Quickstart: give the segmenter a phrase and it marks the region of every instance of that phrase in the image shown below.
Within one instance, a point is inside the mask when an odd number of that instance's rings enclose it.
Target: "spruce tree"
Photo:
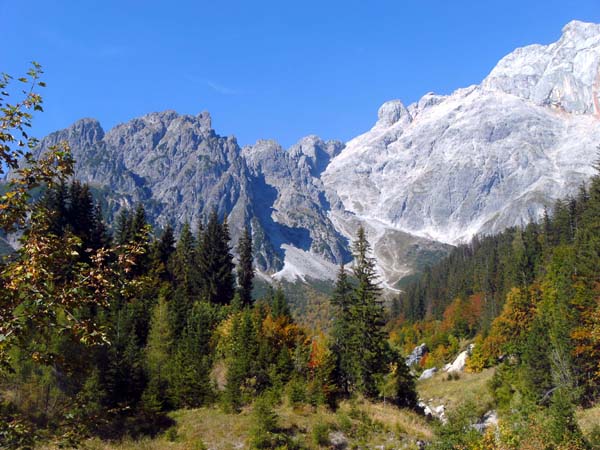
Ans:
[[[354,259],[353,274],[357,281],[357,285],[354,289],[354,303],[351,309],[353,317],[353,337],[351,341],[355,354],[355,364],[357,371],[357,386],[365,395],[373,397],[377,394],[377,376],[384,372],[389,358],[386,336],[383,328],[385,324],[383,303],[380,298],[381,288],[377,285],[374,259],[370,256],[371,248],[367,240],[363,227],[358,229],[357,238],[353,246],[353,253]]]
[[[189,224],[185,223],[180,234],[175,250],[170,259],[170,270],[174,279],[174,291],[172,300],[169,306],[172,328],[174,335],[179,338],[185,327],[187,319],[195,298],[199,295],[200,289],[200,279],[196,264],[196,247],[195,240],[190,230]]]
[[[246,309],[234,316],[231,331],[231,340],[230,352],[228,356],[228,366],[225,389],[223,399],[227,408],[232,411],[238,411],[245,401],[243,386],[246,380],[254,376],[259,352],[257,334],[250,310]]]
[[[219,258],[218,287],[217,303],[224,304],[229,304],[233,298],[235,291],[235,279],[234,272],[235,266],[233,262],[233,257],[229,244],[231,240],[227,218],[225,215],[220,228],[219,250],[218,254]]]
[[[117,245],[122,245],[126,244],[131,241],[133,237],[131,232],[132,230],[132,218],[128,209],[122,208],[119,213],[116,220],[115,233],[114,237]]]
[[[335,317],[332,332],[332,339],[333,353],[337,356],[336,367],[336,383],[341,392],[349,394],[355,381],[353,366],[354,360],[354,355],[351,342],[352,342],[353,328],[354,324],[352,312],[354,301],[353,293],[344,264],[342,264],[338,273],[336,284],[332,299],[332,303],[335,308]]]
[[[175,241],[173,229],[170,225],[167,225],[159,240],[157,241],[156,252],[156,256],[158,260],[166,267],[167,267],[169,259],[175,250]]]
[[[229,243],[230,237],[226,219],[220,225],[216,210],[213,210],[210,216],[203,235],[202,242],[198,250],[197,264],[199,269],[202,281],[202,295],[203,299],[211,303],[224,304],[230,304],[234,294],[233,257],[230,252]]]
[[[521,369],[522,373],[524,394],[534,402],[539,403],[545,402],[549,398],[548,393],[552,391],[552,367],[549,359],[548,336],[547,324],[538,316],[534,319],[529,331],[525,337],[526,340],[523,345],[521,359]]]
[[[83,185],[77,181],[73,181],[69,188],[69,204],[67,210],[68,225],[73,233],[82,239],[82,245],[83,249],[91,248],[90,244],[92,231],[95,225],[94,208],[93,200],[88,185]]]
[[[173,342],[172,341],[173,337],[168,318],[168,307],[165,299],[162,295],[153,311],[145,354],[148,374],[148,386],[147,391],[158,405],[163,405],[166,398],[166,393],[168,385],[169,373],[169,361],[171,354]]]
[[[178,343],[171,370],[170,388],[171,398],[175,405],[179,407],[196,407],[206,404],[212,399],[213,393],[210,378],[210,372],[212,365],[212,352],[210,341],[217,319],[215,307],[205,302],[195,302],[189,314],[186,325],[182,333]]]
[[[286,317],[291,319],[291,313],[283,290],[280,286],[272,293],[271,304],[271,311],[274,318],[282,317]]]
[[[418,398],[416,390],[415,379],[405,362],[405,358],[397,357],[396,367],[394,375],[394,398],[393,400],[396,406],[404,408],[416,408],[418,404]]]
[[[199,285],[200,281],[196,265],[196,243],[190,229],[189,223],[186,222],[183,226],[174,252],[172,257],[171,266],[171,271],[177,283],[178,289],[182,290],[185,296],[190,298],[199,293]]]
[[[46,191],[40,201],[40,206],[47,210],[47,213],[49,225],[48,227],[50,232],[57,236],[62,236],[64,232],[67,221],[68,195],[66,184],[63,182],[53,188]]]
[[[254,273],[253,262],[253,246],[251,234],[247,228],[245,227],[238,243],[238,250],[239,260],[237,270],[238,290],[239,296],[242,306],[249,306],[252,302],[252,294]]]

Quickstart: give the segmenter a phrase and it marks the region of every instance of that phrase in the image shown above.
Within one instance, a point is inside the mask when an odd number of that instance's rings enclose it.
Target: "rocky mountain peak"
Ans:
[[[324,141],[316,135],[311,135],[303,138],[297,143],[292,146],[288,151],[289,158],[296,159],[300,165],[304,162],[309,166],[309,170],[312,176],[319,177],[320,173],[325,169],[333,157],[337,156],[345,146],[339,141]]]
[[[531,45],[517,49],[502,59],[481,84],[484,89],[497,90],[529,100],[540,106],[546,106],[569,113],[585,114],[598,113],[595,103],[600,85],[600,25],[576,21],[572,21],[563,28],[563,34],[558,41],[549,45]]]
[[[203,128],[208,131],[212,130],[212,121],[210,113],[208,111],[204,111],[200,113],[199,113],[197,117],[198,120]]]
[[[600,32],[600,24],[596,24],[577,20],[573,20],[565,25],[562,30],[562,39],[569,39],[576,40],[587,39],[597,37]]]
[[[408,123],[413,119],[404,104],[399,100],[392,100],[386,102],[379,108],[377,125],[384,126],[390,126],[400,121]]]
[[[220,137],[212,128],[211,114],[183,115],[170,111],[152,113],[116,126],[105,134],[97,120],[84,119],[42,140],[40,149],[67,139],[76,158],[76,176],[105,192],[110,216],[141,201],[154,224],[180,226],[185,220],[194,224],[216,208],[221,216],[228,215],[234,243],[242,227],[251,227],[255,239],[257,268],[283,278],[336,273],[332,264],[349,260],[349,245],[359,226],[364,226],[372,243],[382,279],[388,286],[447,251],[447,245],[466,241],[476,234],[491,233],[536,219],[554,200],[575,192],[593,173],[592,164],[600,137],[600,25],[574,21],[565,26],[561,38],[553,44],[524,46],[505,56],[479,85],[467,87],[445,96],[428,93],[407,108],[399,99],[386,102],[379,108],[377,121],[370,130],[346,143],[325,141],[313,135],[301,139],[287,151],[274,140],[262,140],[240,149],[234,137]]]
[[[92,144],[103,139],[105,134],[103,129],[98,120],[91,118],[84,118],[75,122],[69,129],[70,134],[78,136],[82,143]]]
[[[335,193],[342,206],[332,211],[334,222],[341,230],[351,230],[358,222],[365,226],[380,260],[384,260],[390,249],[389,237],[401,232],[451,244],[468,241],[476,234],[498,232],[508,226],[520,225],[536,219],[557,199],[574,192],[593,173],[592,164],[600,137],[600,121],[598,117],[600,45],[600,25],[571,22],[557,42],[547,45],[532,45],[517,49],[503,58],[480,85],[457,90],[449,96],[427,95],[407,108],[397,99],[383,104],[378,113],[379,119],[371,130],[349,141],[343,151],[331,161],[321,178],[327,191]]]

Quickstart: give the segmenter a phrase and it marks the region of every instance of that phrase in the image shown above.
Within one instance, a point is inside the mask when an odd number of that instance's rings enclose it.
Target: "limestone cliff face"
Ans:
[[[76,159],[75,177],[101,190],[107,196],[109,217],[114,217],[119,208],[132,206],[138,202],[143,203],[151,220],[157,225],[164,226],[169,223],[177,228],[186,221],[194,224],[203,220],[215,207],[222,218],[227,214],[234,243],[244,226],[251,226],[255,238],[257,262],[261,270],[274,273],[284,266],[284,243],[309,252],[336,264],[348,258],[347,243],[327,218],[329,207],[319,175],[344,145],[339,142],[325,142],[314,136],[305,138],[287,152],[274,142],[262,141],[241,151],[234,137],[220,137],[212,128],[209,114],[205,112],[195,117],[168,111],[147,115],[117,126],[105,133],[98,122],[92,119],[83,119],[64,130],[54,133],[43,139],[38,152],[44,152],[49,146],[65,140],[69,143]]]
[[[592,165],[600,139],[600,122],[597,110],[600,54],[600,25],[572,22],[565,27],[560,40],[547,46],[535,45],[519,49],[502,59],[481,85],[460,89],[448,96],[428,94],[416,103],[406,107],[398,100],[387,102],[380,108],[378,121],[371,130],[347,143],[345,149],[331,162],[322,177],[325,187],[338,195],[342,203],[340,211],[353,213],[361,222],[377,225],[376,241],[392,229],[452,244],[464,241],[479,233],[492,233],[539,218],[544,208],[556,199],[575,192],[593,173]]]
[[[556,199],[575,192],[590,176],[600,138],[600,72],[600,25],[573,22],[567,25],[557,43],[520,48],[503,58],[480,85],[460,89],[448,96],[428,94],[408,107],[398,100],[387,101],[380,109],[374,128],[344,144],[308,136],[286,151],[274,141],[261,141],[241,149],[233,137],[221,137],[212,128],[208,112],[196,116],[180,115],[172,111],[148,114],[104,132],[97,120],[84,119],[43,139],[39,152],[54,143],[67,139],[77,160],[76,176],[105,193],[110,217],[120,208],[142,202],[154,224],[179,226],[186,221],[196,224],[215,207],[222,217],[227,214],[235,243],[243,226],[251,226],[256,246],[257,264],[262,271],[282,277],[301,277],[306,274],[331,280],[336,264],[349,259],[349,243],[359,226],[364,226],[374,247],[383,281],[389,286],[424,263],[443,255],[448,247],[480,233],[491,233],[535,219]]]

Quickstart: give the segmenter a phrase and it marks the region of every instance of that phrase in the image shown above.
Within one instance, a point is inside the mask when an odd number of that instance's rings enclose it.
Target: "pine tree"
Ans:
[[[342,264],[338,273],[336,284],[332,299],[332,303],[335,307],[335,317],[332,332],[332,340],[333,352],[337,357],[336,384],[343,393],[349,394],[353,386],[356,382],[355,377],[354,365],[355,361],[352,345],[352,330],[354,325],[352,311],[354,300],[352,289],[344,264]]]
[[[169,359],[171,355],[173,342],[173,338],[168,317],[168,308],[165,298],[161,296],[153,311],[145,354],[146,358],[146,365],[148,373],[148,382],[156,401],[161,406],[165,400],[169,377]]]
[[[175,241],[173,229],[169,224],[165,229],[157,243],[156,250],[156,256],[158,260],[166,267],[167,267],[169,259],[175,250]]]
[[[198,253],[197,262],[202,280],[202,298],[210,303],[225,304],[230,304],[234,294],[233,257],[230,252],[229,243],[230,237],[227,223],[225,219],[221,225],[219,222],[217,213],[214,209],[209,218]]]
[[[291,318],[291,313],[283,290],[280,286],[272,293],[271,304],[271,311],[274,318],[284,317]]]
[[[373,397],[377,395],[377,376],[385,371],[389,356],[385,332],[383,328],[385,324],[383,303],[380,298],[381,288],[377,285],[374,259],[370,255],[371,249],[364,230],[361,226],[358,231],[356,240],[353,246],[353,253],[354,259],[353,274],[357,281],[357,285],[354,289],[354,295],[355,301],[351,309],[353,317],[353,338],[351,342],[354,347],[358,369],[357,386],[365,395]]]
[[[252,302],[252,294],[254,273],[253,262],[253,246],[251,234],[247,228],[245,227],[238,243],[238,250],[239,260],[237,269],[238,291],[242,306],[249,306]]]

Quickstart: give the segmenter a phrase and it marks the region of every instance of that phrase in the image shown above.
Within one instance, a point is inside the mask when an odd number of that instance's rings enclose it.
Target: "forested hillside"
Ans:
[[[587,186],[582,186],[577,196],[558,201],[540,222],[509,229],[497,235],[474,239],[470,244],[457,247],[447,258],[425,271],[421,278],[410,284],[394,303],[392,339],[407,351],[424,341],[430,352],[420,361],[423,368],[444,365],[459,349],[461,340],[470,339],[476,344],[467,363],[468,371],[477,372],[487,367],[498,366],[491,387],[496,405],[514,429],[507,433],[520,445],[531,439],[555,449],[581,440],[574,418],[574,407],[594,405],[600,397],[600,201],[600,176],[596,175]]]
[[[109,260],[117,261],[124,256],[130,259],[126,270],[119,273],[127,286],[110,293],[110,300],[100,305],[91,301],[70,311],[72,318],[61,316],[66,313],[60,306],[51,315],[59,323],[72,320],[76,326],[93,323],[93,333],[101,337],[101,342],[89,342],[51,327],[42,331],[20,316],[19,331],[23,336],[17,345],[7,347],[6,360],[8,370],[0,386],[5,400],[3,434],[7,445],[18,446],[45,436],[65,439],[96,435],[106,439],[157,433],[169,426],[166,411],[218,404],[227,411],[236,412],[264,393],[268,409],[288,392],[295,403],[336,405],[339,400],[358,393],[376,399],[385,380],[389,400],[402,406],[416,406],[414,387],[400,355],[391,350],[383,330],[384,313],[374,281],[374,267],[364,235],[360,235],[355,247],[357,260],[353,274],[357,282],[353,285],[342,270],[335,297],[339,312],[333,337],[296,325],[282,291],[276,288],[256,302],[251,295],[253,280],[252,239],[247,231],[240,241],[237,269],[230,251],[227,222],[220,221],[215,211],[197,231],[185,224],[177,242],[169,227],[154,239],[142,208],[121,214],[113,237],[108,234],[87,186],[75,181],[48,189],[34,208],[46,236],[76,243],[68,261],[46,261],[45,271],[51,271],[45,283],[69,283],[81,267],[93,267],[98,251],[107,251]],[[286,443],[286,434],[254,436],[258,447],[270,446],[272,442]],[[16,270],[24,261],[6,263],[3,274]],[[124,254],[122,248],[137,248],[136,254]],[[32,239],[31,231],[24,240]]]
[[[375,446],[446,449],[569,449],[598,448],[600,426],[581,432],[576,415],[599,405],[600,395],[600,174],[580,189],[578,196],[558,201],[541,220],[460,246],[406,287],[387,311],[384,307],[375,259],[365,229],[358,225],[351,247],[352,265],[340,266],[329,305],[300,303],[311,307],[294,311],[281,287],[274,282],[257,295],[255,275],[260,253],[253,227],[244,228],[233,252],[227,214],[215,210],[192,226],[184,222],[177,234],[171,226],[153,229],[141,203],[122,209],[112,228],[103,221],[103,193],[72,177],[75,162],[68,143],[58,141],[36,154],[39,142],[28,135],[34,111],[42,111],[40,66],[35,63],[27,76],[17,80],[16,103],[8,102],[13,80],[5,74],[0,81],[0,175],[11,169],[11,179],[0,195],[0,233],[20,236],[20,249],[0,259],[0,448],[109,446],[175,443],[183,426],[220,420],[231,425],[237,448],[369,448]],[[423,370],[448,364],[464,347],[470,349],[465,374],[432,379],[429,384],[414,380]],[[447,416],[425,417],[428,393],[450,391],[455,401]],[[481,426],[481,407],[498,411],[498,427]],[[427,350],[417,363],[408,368],[405,356],[419,343]],[[194,435],[189,446],[205,449],[203,437]],[[481,404],[460,403],[471,392]]]

